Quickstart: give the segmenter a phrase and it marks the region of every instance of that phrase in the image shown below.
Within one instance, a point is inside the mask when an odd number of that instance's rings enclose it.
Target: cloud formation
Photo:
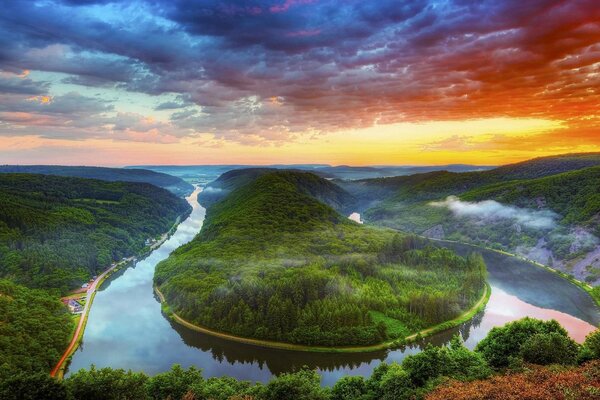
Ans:
[[[551,211],[547,210],[532,210],[511,206],[504,205],[494,200],[487,200],[479,202],[472,202],[462,201],[458,198],[454,196],[450,196],[443,201],[429,203],[431,206],[448,208],[455,216],[473,218],[486,221],[510,220],[527,227],[535,229],[553,229],[556,225],[557,215]]]
[[[65,85],[119,90],[161,99],[150,110],[178,113],[164,121],[174,136],[195,135],[208,132],[220,139],[250,144],[285,142],[301,135],[409,121],[451,120],[493,117],[540,117],[572,121],[583,116],[597,116],[600,103],[600,8],[595,0],[452,0],[446,1],[424,0],[341,1],[327,0],[254,0],[244,1],[196,0],[99,1],[54,0],[39,2],[16,0],[5,3],[0,11],[0,69],[13,77],[0,76],[0,95],[43,95]],[[27,70],[61,75],[63,79],[52,84],[16,76]],[[43,115],[54,119],[58,108],[48,108]],[[598,133],[598,122],[584,127]],[[115,112],[127,107],[115,102]],[[25,132],[14,127],[13,134]]]

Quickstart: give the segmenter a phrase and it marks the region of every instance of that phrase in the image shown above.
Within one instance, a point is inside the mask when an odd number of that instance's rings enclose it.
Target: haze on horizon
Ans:
[[[436,165],[458,163],[497,165],[557,153],[600,151],[600,9],[596,0],[521,0],[384,0],[375,2],[319,0],[182,1],[58,0],[33,1],[13,0],[0,8],[0,164],[56,164],[116,166],[138,164],[275,164],[311,163],[362,165]]]

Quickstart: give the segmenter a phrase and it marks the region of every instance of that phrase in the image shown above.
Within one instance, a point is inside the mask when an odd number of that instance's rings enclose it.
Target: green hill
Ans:
[[[294,172],[288,176],[290,180],[297,176],[296,182],[300,190],[316,198],[322,202],[341,212],[351,212],[356,201],[355,198],[343,189],[331,182],[312,173],[295,170],[279,170],[272,168],[246,168],[229,171],[223,174],[217,179],[209,184],[199,195],[200,202],[205,206],[209,206],[219,201],[225,197],[232,191],[251,182],[264,175],[276,172]]]
[[[600,165],[600,153],[583,153],[581,154],[570,154],[537,158],[484,171],[460,172],[436,171],[422,174],[374,179],[343,183],[344,188],[364,202],[370,200],[385,200],[389,202],[415,202],[442,198],[448,195],[456,195],[471,189],[495,183],[521,179],[533,179],[585,168]]]
[[[363,181],[345,185],[346,189],[352,193],[364,203],[372,200],[369,195],[373,193],[383,194],[384,201],[367,208],[363,215],[364,219],[375,224],[434,237],[474,243],[519,253],[542,263],[549,263],[580,279],[593,283],[600,280],[600,262],[595,254],[600,233],[598,226],[600,212],[599,189],[600,153],[588,153],[539,158],[486,171],[455,174],[444,171],[389,179]],[[473,202],[496,201],[501,205],[519,207],[509,213],[528,213],[535,216],[552,211],[556,223],[543,229],[533,224],[524,224],[513,218],[495,218],[491,215],[468,216],[458,215],[447,207],[432,207],[432,201],[441,202],[449,195],[458,196],[461,201]],[[453,203],[461,207],[468,204]]]
[[[183,318],[206,327],[240,336],[312,345],[336,346],[374,344],[390,338],[403,337],[422,328],[453,318],[472,305],[481,294],[484,283],[485,267],[479,257],[462,258],[447,250],[430,247],[425,242],[387,230],[362,226],[345,218],[317,198],[327,198],[340,191],[332,188],[331,183],[312,174],[289,171],[262,173],[255,179],[233,190],[223,199],[209,207],[203,229],[194,240],[178,249],[157,267],[155,281],[166,298],[170,308]]]
[[[564,224],[583,224],[595,230],[596,234],[600,236],[600,227],[598,219],[600,215],[600,166],[597,166],[536,179],[520,180],[486,186],[471,190],[461,195],[462,200],[477,201],[491,199],[507,204],[528,208],[538,208],[542,207],[550,209],[560,215]]]
[[[0,167],[0,173],[23,173],[53,175],[69,177],[74,177],[112,181],[139,182],[149,183],[168,190],[177,195],[182,197],[190,194],[193,190],[193,186],[177,177],[163,173],[142,169],[132,169],[80,166],[31,165],[4,165]]]
[[[189,206],[184,200],[161,188],[145,183],[109,182],[97,180],[43,175],[21,174],[0,174],[0,267],[0,277],[8,278],[30,287],[58,289],[61,293],[79,285],[90,277],[105,269],[114,261],[134,254],[142,249],[147,238],[158,236],[167,231],[181,214],[188,212]]]

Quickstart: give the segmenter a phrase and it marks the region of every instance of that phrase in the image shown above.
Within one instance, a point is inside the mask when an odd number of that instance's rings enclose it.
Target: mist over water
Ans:
[[[551,229],[555,227],[558,215],[549,210],[533,210],[511,206],[504,205],[494,200],[487,200],[479,202],[474,202],[462,201],[455,196],[450,196],[442,201],[429,203],[431,206],[448,208],[456,217],[466,217],[475,218],[483,220],[514,220],[515,222],[534,229]]]
[[[473,348],[493,327],[527,316],[543,319],[557,319],[578,342],[600,322],[600,312],[585,292],[556,275],[518,259],[480,249],[488,268],[492,295],[485,310],[463,325],[426,339],[420,343],[394,350],[352,354],[307,353],[263,348],[232,342],[193,331],[172,322],[161,313],[161,307],[153,292],[152,285],[155,266],[178,247],[192,240],[201,228],[206,211],[197,203],[197,190],[187,199],[193,207],[190,217],[180,224],[175,234],[149,256],[131,267],[117,273],[102,286],[95,298],[81,346],[74,355],[68,373],[92,366],[131,369],[153,375],[170,369],[173,364],[202,368],[205,376],[231,376],[239,379],[266,382],[274,374],[296,370],[305,365],[318,370],[325,385],[331,385],[344,375],[369,375],[380,362],[400,361],[408,355],[417,353],[425,343],[446,344],[454,334],[461,334],[469,348]],[[450,243],[442,243],[463,256],[475,250],[472,246]]]

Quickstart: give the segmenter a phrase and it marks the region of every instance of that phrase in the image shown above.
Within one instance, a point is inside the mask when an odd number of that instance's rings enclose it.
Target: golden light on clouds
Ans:
[[[546,135],[560,135],[570,129],[563,122],[543,119],[525,119],[496,118],[459,121],[442,121],[422,123],[404,123],[374,126],[369,128],[343,131],[320,135],[302,136],[291,142],[283,142],[277,145],[251,146],[235,142],[222,142],[208,133],[192,138],[185,138],[169,143],[137,142],[133,146],[130,141],[106,139],[90,139],[82,141],[47,139],[40,137],[0,137],[0,156],[8,163],[17,162],[20,157],[36,158],[38,163],[50,163],[59,153],[63,164],[89,164],[92,155],[96,163],[111,165],[144,164],[213,164],[236,163],[242,164],[305,163],[319,163],[359,165],[438,165],[456,163],[491,165],[517,161],[539,156],[563,152],[586,151],[600,151],[599,144],[578,144],[571,141],[547,143]]]

